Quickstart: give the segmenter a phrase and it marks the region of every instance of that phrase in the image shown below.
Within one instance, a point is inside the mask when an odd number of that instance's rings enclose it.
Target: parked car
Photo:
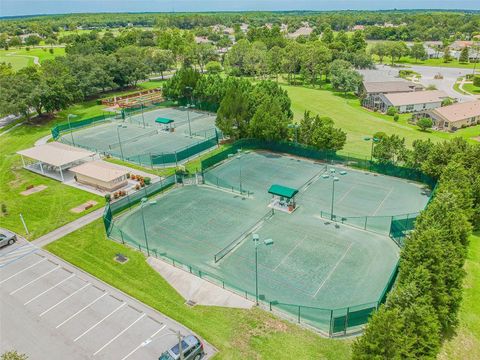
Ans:
[[[183,352],[184,360],[198,360],[202,359],[205,354],[203,345],[201,341],[197,337],[192,335],[188,335],[183,338],[181,342]],[[179,344],[177,343],[170,349],[164,352],[159,358],[159,360],[179,360],[180,358]]]
[[[3,232],[0,232],[0,247],[6,246],[7,245],[11,245],[17,241],[17,238],[15,234],[10,232],[5,231],[1,231]]]

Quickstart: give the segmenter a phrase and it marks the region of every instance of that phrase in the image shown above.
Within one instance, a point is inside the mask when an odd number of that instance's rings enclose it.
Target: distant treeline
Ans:
[[[480,32],[480,11],[459,11],[345,11],[323,12],[292,12],[194,13],[115,13],[60,15],[6,18],[0,19],[0,32],[11,36],[29,33],[37,33],[44,37],[48,37],[61,30],[129,27],[127,26],[143,27],[193,29],[212,26],[220,24],[231,27],[244,23],[252,27],[258,27],[266,24],[279,25],[283,24],[288,25],[288,31],[292,32],[301,27],[306,22],[319,33],[327,27],[331,27],[335,31],[347,31],[353,29],[357,25],[365,26],[366,39],[393,40],[442,40],[446,38],[453,37],[460,39],[469,37]]]

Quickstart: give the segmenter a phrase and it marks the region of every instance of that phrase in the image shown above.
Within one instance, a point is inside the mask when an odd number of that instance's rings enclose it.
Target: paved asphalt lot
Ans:
[[[176,343],[176,331],[184,335],[191,333],[188,329],[117,290],[22,239],[12,245],[0,249],[0,353],[14,349],[28,355],[30,360],[39,359],[143,359],[157,359],[161,353]],[[214,354],[215,350],[204,342],[208,358]]]

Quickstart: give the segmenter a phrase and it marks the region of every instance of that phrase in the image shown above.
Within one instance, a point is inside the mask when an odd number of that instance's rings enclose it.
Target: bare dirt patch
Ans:
[[[39,185],[37,186],[31,187],[26,190],[21,192],[20,194],[24,196],[28,196],[32,194],[37,193],[46,189],[48,187],[44,185]]]
[[[91,200],[88,201],[74,208],[70,209],[71,212],[76,213],[80,213],[89,209],[94,206],[98,204],[98,202]]]

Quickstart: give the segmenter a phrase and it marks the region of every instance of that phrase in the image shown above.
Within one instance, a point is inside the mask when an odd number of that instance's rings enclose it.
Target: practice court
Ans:
[[[330,310],[378,302],[398,262],[399,247],[387,236],[392,215],[418,212],[423,209],[429,200],[421,185],[396,178],[359,171],[348,168],[332,167],[323,163],[265,152],[242,152],[204,173],[205,185],[176,188],[159,197],[156,202],[142,208],[136,208],[116,220],[111,236],[135,246],[145,247],[144,219],[149,247],[160,255],[182,262],[215,279],[222,279],[229,287],[255,294],[255,251],[251,233],[258,233],[261,240],[273,239],[273,246],[258,246],[258,278],[260,299],[278,304],[285,312],[297,312],[295,305],[304,305],[302,316],[318,327],[329,328]],[[270,209],[271,195],[266,192],[272,184],[279,184],[298,189],[297,208],[291,213]],[[357,219],[362,225],[368,215],[374,226],[365,229],[350,225],[351,219]],[[338,222],[331,221],[332,191],[334,196],[332,210]],[[333,178],[337,179],[333,193]],[[243,194],[232,190],[241,189]]]
[[[65,130],[59,141],[128,160],[146,164],[146,160],[151,156],[177,152],[209,139],[216,137],[215,121],[216,117],[212,114],[198,111],[188,111],[175,108],[162,108],[133,114],[127,114],[124,119],[119,119],[108,121],[76,130],[71,133]],[[158,118],[167,119],[174,121],[168,126],[156,122]],[[169,131],[170,127],[174,131]]]

